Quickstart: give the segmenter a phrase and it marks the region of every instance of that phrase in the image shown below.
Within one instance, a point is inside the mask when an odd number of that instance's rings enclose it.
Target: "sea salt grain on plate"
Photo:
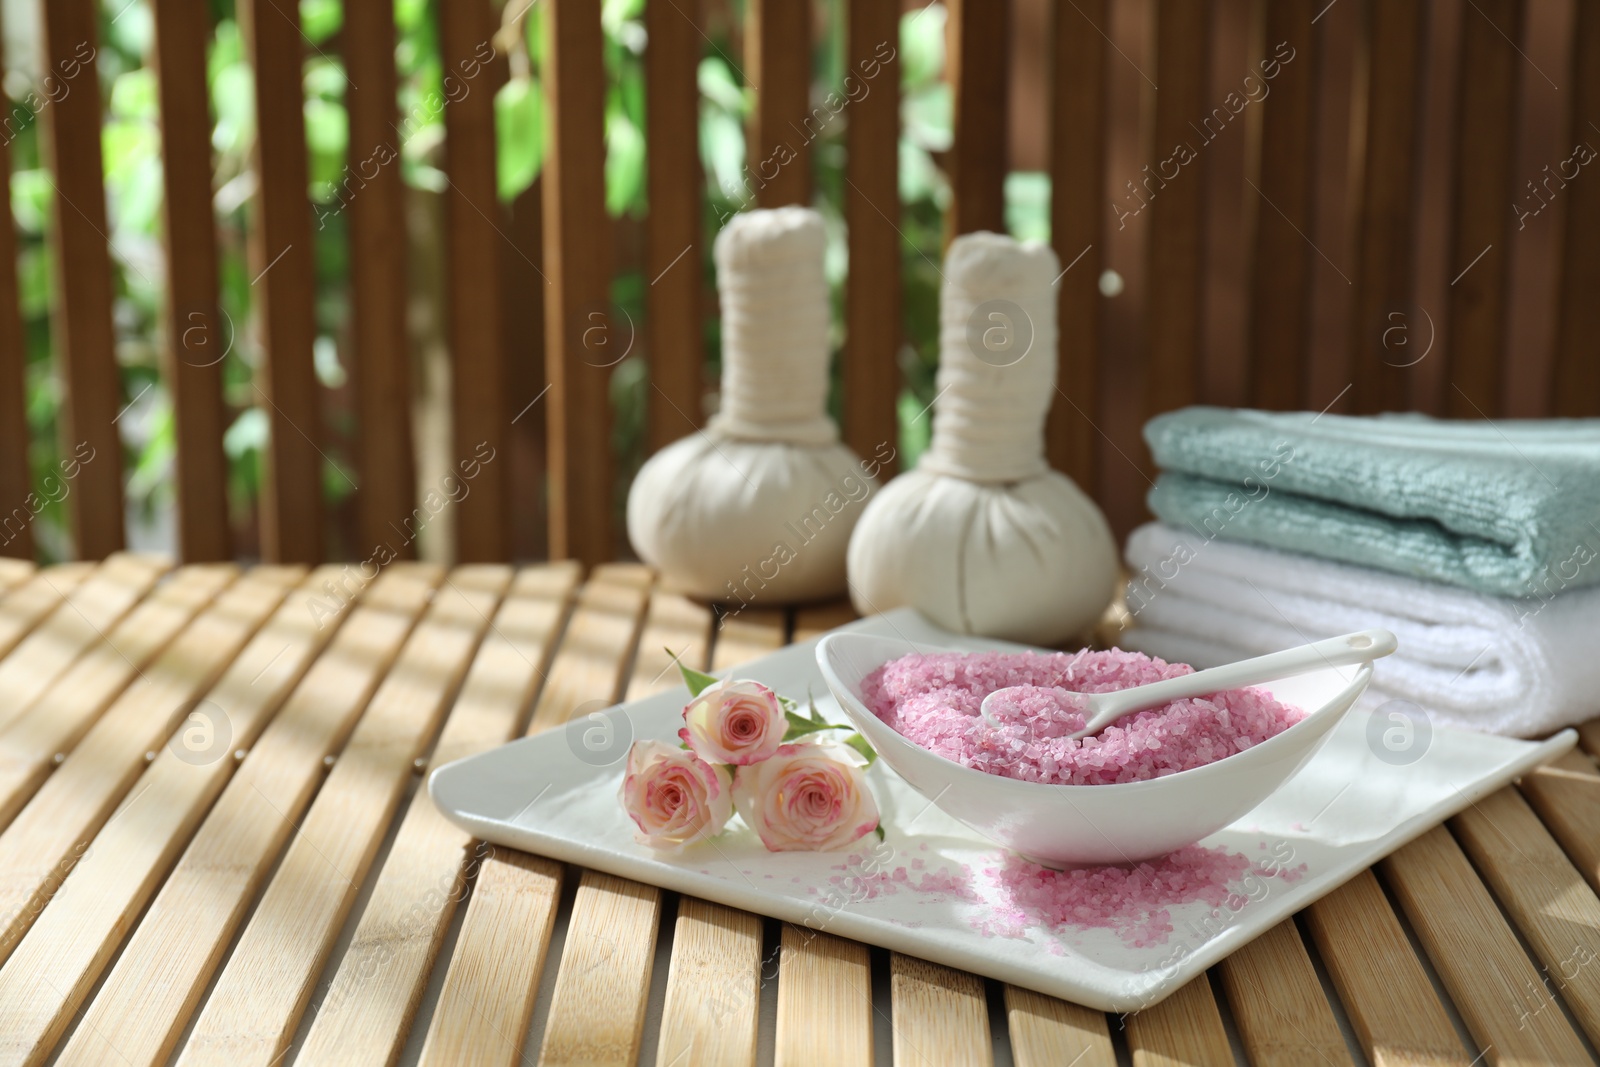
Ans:
[[[1275,877],[1291,883],[1300,879],[1306,866],[1290,869],[1274,863],[1252,864],[1244,855],[1224,849],[1192,845],[1146,863],[1124,866],[1104,866],[1058,871],[1009,855],[1000,867],[985,870],[999,890],[1003,904],[991,919],[976,924],[988,936],[1023,937],[1033,926],[1053,929],[1065,926],[1110,929],[1133,948],[1165,944],[1174,927],[1170,908],[1200,900],[1212,906],[1214,917],[1224,908],[1236,913],[1265,889],[1261,879]]]
[[[1082,727],[1085,719],[1074,694],[1109,692],[1191,673],[1193,668],[1122,650],[1086,651],[1075,653],[944,653],[904,656],[875,670],[862,681],[863,702],[881,719],[916,744],[960,764],[989,773],[1046,784],[1097,785],[1146,780],[1209,764],[1265,741],[1305,718],[1302,710],[1279,703],[1264,690],[1248,687],[1185,700],[1126,716],[1094,736],[1075,741],[1064,736]],[[993,711],[1006,725],[993,727],[978,714],[984,695],[1009,686],[1030,686]]]

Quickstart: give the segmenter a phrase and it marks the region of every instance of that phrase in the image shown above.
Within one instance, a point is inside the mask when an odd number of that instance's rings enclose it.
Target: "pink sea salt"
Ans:
[[[907,655],[875,669],[862,683],[863,700],[874,713],[915,744],[973,769],[1033,782],[1069,785],[1112,784],[1150,779],[1209,764],[1265,741],[1305,718],[1302,710],[1277,702],[1264,689],[1244,688],[1181,701],[1129,715],[1092,737],[1075,740],[1062,736],[1082,727],[1083,717],[1074,694],[1109,692],[1191,673],[1193,668],[1122,650],[1084,651],[1076,653],[948,653]],[[997,715],[1005,725],[991,727],[978,712],[984,695],[1013,685],[1034,687],[1004,702]]]
[[[1003,897],[984,932],[1001,936],[1021,936],[1022,931],[1039,926],[1111,929],[1135,948],[1164,943],[1173,929],[1170,907],[1201,901],[1218,908],[1227,904],[1236,884],[1253,868],[1246,856],[1225,849],[1188,846],[1155,860],[1135,865],[1053,870],[1010,855],[1000,867],[987,870]]]

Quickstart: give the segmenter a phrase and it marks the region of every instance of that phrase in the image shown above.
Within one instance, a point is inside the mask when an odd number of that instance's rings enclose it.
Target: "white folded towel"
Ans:
[[[1398,635],[1399,651],[1378,663],[1364,703],[1371,706],[1396,698],[1414,701],[1438,724],[1515,736],[1538,736],[1600,714],[1600,588],[1572,590],[1549,597],[1503,598],[1474,593],[1460,588],[1238,542],[1207,539],[1154,522],[1133,531],[1126,549],[1131,578],[1126,600],[1137,625],[1122,637],[1123,646],[1203,668],[1359,629],[1383,626]]]

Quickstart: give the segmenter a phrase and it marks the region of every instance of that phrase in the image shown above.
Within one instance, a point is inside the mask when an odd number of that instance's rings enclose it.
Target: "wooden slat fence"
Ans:
[[[1592,357],[1600,192],[1572,172],[1600,141],[1600,15],[1513,0],[1428,5],[1421,0],[1236,0],[1210,5],[1164,0],[951,0],[945,8],[954,145],[939,158],[951,186],[946,234],[1005,226],[1006,175],[1017,166],[1010,71],[1023,48],[1038,75],[1053,243],[1061,260],[1059,388],[1049,422],[1050,458],[1105,504],[1118,530],[1139,519],[1146,466],[1136,428],[1151,413],[1196,400],[1353,412],[1419,408],[1467,418],[1600,412],[1600,374]],[[620,553],[610,382],[624,352],[648,361],[646,447],[655,449],[701,426],[707,409],[708,221],[698,139],[697,67],[721,33],[751,94],[744,203],[812,203],[822,127],[842,122],[843,182],[833,191],[848,231],[841,356],[843,437],[862,452],[898,441],[905,243],[897,179],[902,23],[935,15],[888,0],[841,4],[837,33],[820,4],[751,2],[740,18],[691,0],[649,0],[644,9],[648,212],[638,230],[615,227],[604,206],[606,74],[598,0],[553,0],[519,15],[542,20],[545,166],[536,191],[507,206],[497,199],[494,93],[509,75],[494,4],[471,0],[436,7],[445,93],[443,307],[453,378],[447,469],[475,462],[471,491],[457,505],[455,549],[462,561],[501,561],[528,544],[593,565]],[[221,560],[232,554],[218,357],[235,335],[260,355],[250,399],[270,422],[258,540],[269,561],[320,562],[332,541],[323,483],[343,479],[354,493],[358,556],[383,543],[408,556],[421,500],[411,399],[406,190],[397,161],[411,122],[398,112],[393,13],[385,4],[352,0],[333,49],[345,65],[351,138],[341,210],[348,212],[356,463],[333,467],[313,360],[314,285],[301,69],[308,52],[293,6],[245,0],[237,8],[255,72],[257,189],[251,208],[254,324],[219,322],[204,69],[210,22],[176,0],[141,0],[152,7],[166,180],[165,377],[175,402],[177,533],[184,560]],[[60,91],[43,109],[54,201],[55,327],[65,446],[85,450],[67,507],[78,555],[101,559],[124,543],[116,342],[96,94]],[[15,253],[0,236],[0,552],[31,555]],[[93,86],[98,56],[91,0],[51,0],[41,26],[51,87]],[[618,264],[640,267],[645,322],[622,319],[609,291]],[[1549,168],[1526,171],[1535,118],[1571,143]],[[840,49],[841,85],[816,80],[823,48]],[[1542,298],[1515,302],[1537,269]],[[1041,40],[1012,28],[1046,25]],[[547,521],[548,538],[519,528]]]

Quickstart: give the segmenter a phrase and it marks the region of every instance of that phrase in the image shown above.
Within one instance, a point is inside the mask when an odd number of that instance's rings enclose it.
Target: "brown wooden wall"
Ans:
[[[1407,408],[1465,419],[1600,414],[1600,179],[1585,167],[1600,142],[1600,5],[1560,0],[948,0],[955,145],[941,160],[952,185],[949,233],[1004,226],[1004,179],[1032,122],[1053,184],[1052,232],[1060,263],[1060,386],[1048,427],[1050,459],[1097,496],[1120,531],[1139,519],[1150,472],[1138,430],[1148,415],[1192,402],[1355,413]],[[444,273],[454,402],[449,467],[494,454],[457,516],[460,558],[480,561],[542,551],[598,563],[619,553],[608,385],[613,371],[609,293],[617,243],[604,207],[604,82],[598,0],[542,0],[534,15],[547,20],[547,163],[536,189],[507,208],[496,199],[493,96],[476,91],[447,106]],[[326,554],[322,391],[313,372],[314,298],[301,70],[307,48],[290,5],[239,0],[238,11],[256,77],[258,191],[252,206],[251,273],[261,272],[258,330],[265,356],[252,392],[271,424],[259,542],[267,559],[313,561]],[[232,555],[224,490],[215,225],[210,206],[209,114],[204,97],[206,4],[152,0],[166,163],[167,376],[178,420],[177,525],[185,560]],[[698,428],[704,413],[704,232],[694,70],[708,44],[694,0],[647,0],[649,212],[639,237],[649,290],[639,336],[649,364],[648,443],[656,448]],[[96,97],[80,92],[45,110],[45,143],[54,178],[55,340],[67,446],[92,449],[69,502],[78,553],[97,558],[123,545],[123,479],[115,420],[126,401],[117,378]],[[408,272],[399,166],[386,167],[351,204],[351,360],[355,394],[357,543],[391,541],[418,503],[406,319]],[[896,179],[897,61],[847,110],[845,211],[851,269],[845,297],[844,436],[863,453],[896,438],[902,244]],[[763,207],[811,200],[814,159],[799,131],[822,93],[800,42],[822,39],[826,11],[798,0],[749,0],[738,60],[756,95],[748,139],[752,167],[786,148],[788,160],[754,197]],[[351,158],[380,152],[396,127],[393,11],[387,0],[345,0]],[[20,505],[27,491],[21,345],[11,229],[0,226],[0,506]],[[491,0],[437,4],[446,69],[480,61],[500,22]],[[849,67],[897,43],[901,0],[844,0],[839,9]],[[48,64],[68,63],[96,31],[96,0],[47,0],[41,25]],[[0,553],[31,554],[27,533],[7,539]]]

